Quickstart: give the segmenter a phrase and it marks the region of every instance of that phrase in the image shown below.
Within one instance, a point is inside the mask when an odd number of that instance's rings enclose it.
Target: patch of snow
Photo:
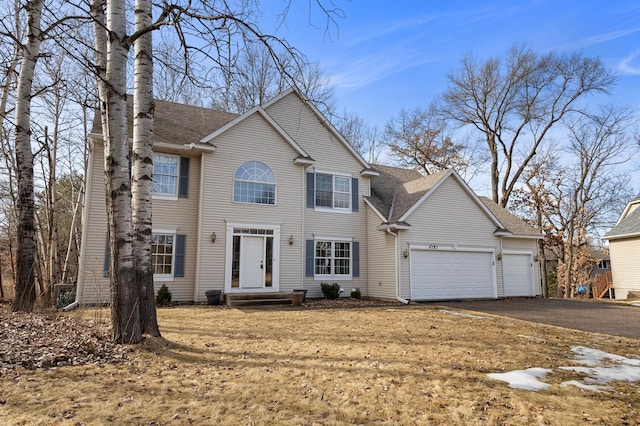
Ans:
[[[587,376],[582,380],[572,380],[563,382],[560,386],[568,386],[572,385],[586,390],[599,391],[606,388],[607,384],[612,381],[640,382],[640,358],[630,358],[605,352],[600,350],[581,346],[576,346],[571,348],[575,355],[573,359],[583,366],[563,366],[558,369],[565,371],[572,371]],[[526,370],[517,370],[505,373],[496,373],[488,374],[489,378],[509,382],[509,387],[537,391],[549,387],[547,383],[540,382],[536,378],[543,378],[552,370],[540,368],[530,368]],[[520,337],[528,337],[523,335]]]
[[[606,387],[599,385],[595,385],[587,384],[581,381],[577,380],[570,380],[572,381],[568,381],[562,382],[560,386],[575,386],[582,389],[599,392],[601,390]]]
[[[477,319],[491,319],[490,317],[473,315],[455,311],[440,309],[439,312],[449,314],[451,315],[465,317]]]
[[[542,390],[551,386],[536,379],[543,378],[553,370],[536,367],[523,370],[517,370],[505,373],[495,373],[487,374],[490,378],[507,382],[509,383],[509,387],[513,388],[536,391]]]
[[[640,307],[640,303],[632,303],[629,305],[633,306]]]

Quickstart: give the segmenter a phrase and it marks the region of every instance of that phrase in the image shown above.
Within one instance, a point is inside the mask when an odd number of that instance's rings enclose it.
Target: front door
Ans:
[[[234,292],[279,291],[279,252],[280,230],[279,225],[257,225],[227,224],[227,243],[225,292]]]
[[[252,236],[243,236],[241,245],[240,266],[240,288],[263,288],[265,283],[265,238],[261,236],[254,237]]]

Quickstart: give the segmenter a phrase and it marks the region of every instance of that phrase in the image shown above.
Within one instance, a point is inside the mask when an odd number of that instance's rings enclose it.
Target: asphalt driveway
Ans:
[[[602,302],[556,299],[543,299],[511,299],[474,301],[432,302],[435,304],[455,308],[503,316],[578,330],[636,339],[640,339],[640,306]]]

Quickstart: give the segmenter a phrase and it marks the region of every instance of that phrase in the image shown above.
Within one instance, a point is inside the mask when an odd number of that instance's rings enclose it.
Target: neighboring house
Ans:
[[[625,299],[633,296],[628,293],[633,292],[640,294],[640,197],[638,197],[628,203],[614,227],[604,237],[609,243],[609,250],[611,261],[612,275],[615,294],[615,299]]]
[[[165,282],[177,302],[204,302],[207,290],[221,290],[225,293],[287,292],[304,287],[311,298],[321,296],[320,282],[338,282],[348,295],[353,288],[359,288],[363,296],[407,300],[433,300],[537,295],[541,293],[535,241],[541,236],[523,222],[491,201],[477,197],[460,176],[452,170],[425,177],[414,171],[367,164],[313,105],[295,90],[289,90],[267,103],[240,116],[156,100],[155,117],[153,224],[153,256],[156,290]],[[103,144],[98,122],[92,131],[77,299],[81,303],[101,303],[109,301],[107,234],[103,163]]]

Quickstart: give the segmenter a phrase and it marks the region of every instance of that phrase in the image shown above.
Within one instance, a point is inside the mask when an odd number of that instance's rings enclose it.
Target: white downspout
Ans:
[[[405,304],[409,304],[409,301],[401,297],[400,292],[401,273],[400,269],[399,248],[399,238],[398,234],[393,232],[387,227],[386,231],[395,237],[395,259],[396,281],[396,299],[400,302]]]

